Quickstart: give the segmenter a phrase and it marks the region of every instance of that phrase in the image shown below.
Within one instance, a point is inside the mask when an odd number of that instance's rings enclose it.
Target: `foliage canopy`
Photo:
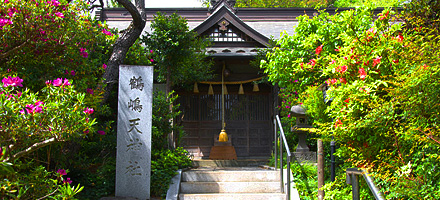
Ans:
[[[373,16],[372,8],[361,8],[342,12],[332,16],[322,11],[319,15],[312,18],[304,16],[299,17],[299,23],[295,30],[296,34],[291,36],[284,34],[277,42],[277,46],[267,53],[267,58],[260,63],[269,77],[270,81],[277,83],[283,88],[281,95],[283,101],[284,117],[289,120],[287,113],[290,106],[301,103],[307,108],[307,113],[324,138],[334,136],[340,146],[336,154],[345,161],[344,167],[357,167],[366,168],[375,174],[379,183],[388,199],[406,199],[435,198],[440,190],[438,182],[440,175],[438,170],[440,157],[439,150],[440,144],[439,119],[439,74],[439,37],[431,28],[426,26],[426,19],[416,23],[419,28],[409,29],[400,23],[395,23],[397,12],[387,9],[377,16]],[[331,104],[326,107],[321,91],[316,90],[323,84],[329,87],[327,99],[332,99]],[[343,191],[344,184],[333,183]]]

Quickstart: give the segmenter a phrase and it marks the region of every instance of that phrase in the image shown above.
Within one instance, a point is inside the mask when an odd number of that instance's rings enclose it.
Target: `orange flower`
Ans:
[[[315,50],[315,52],[318,56],[322,50],[323,45],[318,46]]]
[[[377,56],[374,60],[373,58],[373,66],[375,66],[381,62],[381,58],[383,58],[381,56]]]
[[[345,78],[339,78],[340,82],[346,84],[347,82]]]
[[[347,71],[347,66],[345,65],[341,66],[338,66],[336,69],[337,72],[343,73]]]
[[[365,69],[361,67],[359,69],[359,75],[360,73],[359,77],[363,80],[365,80],[367,74],[366,73]]]
[[[342,127],[342,123],[341,120],[337,119],[335,123],[335,128]]]

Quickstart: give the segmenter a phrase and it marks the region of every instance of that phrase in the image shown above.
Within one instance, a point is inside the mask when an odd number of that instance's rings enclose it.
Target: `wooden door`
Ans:
[[[272,105],[272,97],[269,85],[269,92],[267,88],[259,92],[248,92],[244,94],[231,94],[225,95],[225,121],[226,125],[225,129],[227,133],[232,139],[232,143],[236,150],[238,157],[270,157],[273,144]],[[183,138],[181,145],[193,155],[197,157],[208,157],[210,150],[214,143],[214,137],[219,135],[221,129],[222,113],[221,94],[207,95],[209,94],[189,94],[181,93],[178,102],[182,111],[182,123],[186,135]]]

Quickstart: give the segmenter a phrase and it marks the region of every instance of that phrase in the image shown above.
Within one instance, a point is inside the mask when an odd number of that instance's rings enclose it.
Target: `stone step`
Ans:
[[[193,160],[193,166],[196,167],[257,167],[261,165],[266,165],[269,161],[269,159],[265,159],[262,158],[258,159],[249,159],[229,160]]]
[[[179,200],[283,200],[287,199],[285,194],[275,193],[254,193],[250,194],[242,193],[228,193],[218,194],[212,193],[214,194],[180,194],[179,196]]]
[[[196,181],[203,182],[280,182],[280,175],[279,171],[265,170],[253,170],[245,171],[236,169],[238,170],[218,170],[214,171],[192,170],[183,172],[182,177],[182,182],[198,182]]]
[[[181,193],[186,194],[211,193],[280,193],[280,182],[181,182],[180,189]]]

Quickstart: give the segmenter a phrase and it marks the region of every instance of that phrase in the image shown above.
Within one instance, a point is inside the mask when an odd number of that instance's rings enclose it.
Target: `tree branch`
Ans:
[[[133,19],[133,20],[127,29],[124,30],[120,36],[116,41],[113,47],[113,51],[108,62],[106,70],[103,76],[107,85],[105,89],[103,97],[102,104],[106,102],[109,97],[114,84],[118,82],[119,69],[119,65],[123,63],[126,55],[129,49],[135,42],[141,34],[144,28],[146,23],[146,19],[145,4],[144,0],[135,0],[135,5],[132,4],[130,0],[117,0],[120,4],[124,6],[130,13]]]
[[[0,54],[0,60],[6,59],[9,55],[17,51],[25,46],[30,40],[29,39],[27,40],[21,44],[17,46],[16,46],[10,50],[4,53]]]
[[[17,158],[21,157],[25,155],[33,152],[41,148],[61,141],[56,140],[56,138],[51,138],[44,141],[37,143],[34,144],[26,149],[15,154],[10,157],[6,158],[5,160],[9,162]]]

